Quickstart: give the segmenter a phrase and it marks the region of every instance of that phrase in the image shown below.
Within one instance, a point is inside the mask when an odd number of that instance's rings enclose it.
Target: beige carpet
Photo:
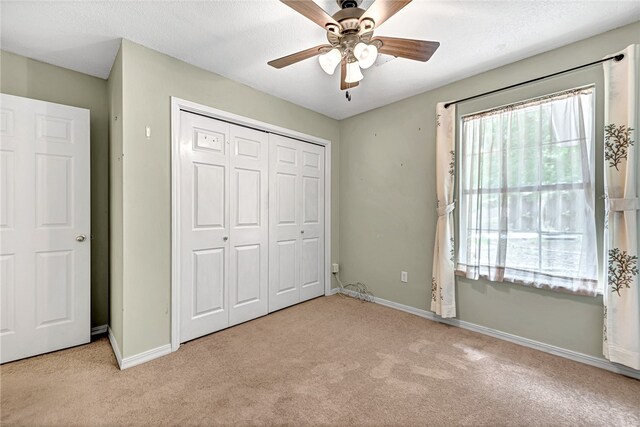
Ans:
[[[337,296],[320,298],[182,345],[176,353],[124,371],[119,371],[106,337],[84,346],[8,364],[1,366],[1,421],[3,425],[169,424],[178,425],[200,424],[459,425],[565,425],[640,426],[640,381],[453,327],[446,326],[388,308]]]

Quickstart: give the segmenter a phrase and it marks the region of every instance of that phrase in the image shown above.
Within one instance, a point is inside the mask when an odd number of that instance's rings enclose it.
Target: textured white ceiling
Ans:
[[[267,61],[326,42],[326,38],[321,28],[276,0],[236,0],[200,2],[133,1],[103,2],[1,2],[1,18],[0,47],[4,50],[107,79],[121,38],[125,38],[213,72],[334,118],[342,119],[466,77],[630,23],[640,20],[640,1],[447,1],[415,0],[383,25],[375,34],[380,35],[441,41],[440,48],[429,62],[423,63],[381,56],[374,67],[364,71],[365,77],[358,88],[352,90],[353,99],[348,103],[339,87],[339,75],[324,75],[315,57],[278,71],[266,65]],[[333,0],[317,1],[330,15],[339,9]],[[372,0],[365,0],[363,7],[368,6]]]

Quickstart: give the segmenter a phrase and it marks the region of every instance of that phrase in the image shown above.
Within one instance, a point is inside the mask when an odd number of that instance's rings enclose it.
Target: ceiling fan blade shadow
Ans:
[[[306,17],[324,29],[329,24],[333,24],[339,27],[339,23],[333,19],[330,15],[311,0],[280,0],[280,1]]]
[[[318,55],[322,53],[322,49],[330,49],[332,45],[320,45],[308,49],[285,56],[268,62],[268,65],[279,69],[293,64],[298,62]]]
[[[347,62],[346,58],[343,58],[340,65],[341,69],[341,73],[340,88],[342,90],[347,90],[355,87],[359,85],[359,82],[349,83],[346,82],[347,70]]]
[[[361,21],[368,18],[373,20],[375,24],[375,28],[379,28],[385,21],[394,15],[413,0],[376,0],[365,12],[360,19]]]
[[[440,42],[388,37],[374,37],[371,41],[379,40],[383,44],[378,50],[379,53],[425,62],[429,60],[440,45]]]

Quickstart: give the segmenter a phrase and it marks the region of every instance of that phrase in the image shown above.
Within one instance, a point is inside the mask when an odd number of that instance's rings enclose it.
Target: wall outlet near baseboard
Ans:
[[[332,273],[338,273],[339,271],[339,264],[337,263],[333,263],[332,266]]]
[[[401,271],[401,282],[403,283],[407,283],[408,281],[408,273],[405,271]]]

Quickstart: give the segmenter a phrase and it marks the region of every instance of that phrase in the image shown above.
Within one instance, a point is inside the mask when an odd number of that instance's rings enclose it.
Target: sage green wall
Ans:
[[[344,283],[359,281],[366,283],[376,296],[420,309],[429,309],[432,259],[436,219],[435,206],[435,107],[437,102],[457,99],[516,83],[602,58],[640,40],[640,22],[630,25],[454,83],[342,121],[340,125],[340,246],[341,278]],[[602,298],[576,296],[503,283],[457,280],[457,299],[458,317],[462,320],[593,356],[602,357]],[[596,158],[603,158],[603,73],[600,65],[585,70],[459,105],[458,113],[463,114],[582,85],[595,83],[597,104],[596,115]],[[596,166],[597,183],[596,192],[597,223],[601,230],[604,208],[601,200],[603,167],[601,159]],[[409,271],[409,282],[403,285],[400,280],[400,270]]]
[[[108,291],[109,283],[109,244],[108,154],[108,113],[107,82],[102,79],[37,61],[5,51],[0,51],[0,92],[13,95],[90,109],[91,192],[91,326],[101,326],[108,324],[109,308]]]
[[[123,174],[124,178],[123,199],[123,307],[114,307],[114,311],[124,308],[123,327],[124,342],[121,349],[125,357],[170,343],[171,214],[170,97],[174,96],[290,129],[331,140],[333,172],[332,177],[332,258],[336,263],[338,258],[339,123],[335,120],[188,64],[131,42],[124,40],[121,47],[123,84],[123,154]],[[145,139],[145,126],[151,126],[151,140]]]
[[[109,101],[109,156],[110,160],[109,183],[110,190],[109,194],[110,212],[109,220],[110,228],[110,290],[109,294],[110,302],[110,317],[109,326],[120,350],[123,348],[123,239],[124,235],[123,224],[123,167],[122,163],[123,141],[123,85],[122,62],[122,52],[120,48],[113,64],[107,85]]]

